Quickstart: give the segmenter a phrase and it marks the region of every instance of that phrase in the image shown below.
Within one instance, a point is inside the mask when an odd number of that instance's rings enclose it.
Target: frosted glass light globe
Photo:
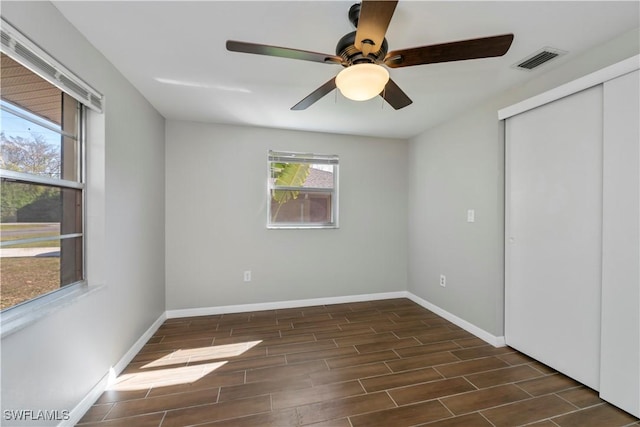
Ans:
[[[368,100],[380,94],[384,88],[389,79],[389,73],[384,67],[374,64],[367,63],[363,64],[356,64],[343,69],[336,77],[336,85],[340,91],[346,98],[357,101],[363,101]]]

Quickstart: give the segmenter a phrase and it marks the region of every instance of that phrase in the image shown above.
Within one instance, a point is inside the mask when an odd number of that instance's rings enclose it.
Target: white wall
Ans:
[[[2,16],[50,54],[105,95],[105,115],[93,113],[89,116],[88,167],[88,280],[93,291],[44,317],[39,321],[2,338],[2,410],[72,410],[164,311],[164,120],[132,86],[48,2],[2,2]],[[10,425],[20,425],[12,420]]]
[[[406,290],[407,252],[406,141],[173,121],[168,121],[166,127],[166,249],[167,309],[182,309],[353,295]],[[288,230],[266,230],[266,213],[267,153],[268,149],[340,155],[339,187],[340,229]],[[243,270],[252,270],[252,282],[243,283]]]
[[[409,291],[496,336],[502,336],[504,332],[504,273],[504,155],[503,126],[496,117],[499,109],[639,53],[639,32],[635,29],[548,72],[539,71],[540,76],[523,85],[492,98],[480,105],[411,139],[409,145],[409,274]],[[476,223],[466,223],[466,209],[476,210]],[[440,274],[447,275],[447,288],[440,287],[437,280]]]
[[[457,122],[440,126],[413,139],[409,147],[409,268],[409,291],[422,298],[494,335],[499,336],[503,306],[502,290],[503,246],[501,230],[503,219],[503,156],[495,110],[489,108],[466,115],[463,123]],[[466,222],[468,209],[475,209],[475,223]],[[446,275],[446,288],[439,285],[440,274]]]

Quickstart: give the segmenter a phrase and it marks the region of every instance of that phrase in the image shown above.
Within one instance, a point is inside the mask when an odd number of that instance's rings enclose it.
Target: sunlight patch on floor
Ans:
[[[169,354],[143,365],[140,369],[150,369],[146,371],[123,374],[114,380],[107,390],[126,391],[146,389],[153,387],[162,387],[194,383],[228,363],[230,359],[241,355],[262,342],[261,340],[187,349],[176,350]],[[170,368],[166,366],[207,361],[219,360],[215,362]],[[164,369],[151,369],[149,368],[163,368]]]
[[[118,377],[114,384],[109,387],[108,390],[126,391],[168,386],[193,383],[219,368],[227,363],[226,361],[174,368],[170,368],[137,373],[125,374]]]
[[[226,359],[239,356],[263,341],[259,340],[257,341],[252,341],[229,344],[188,349],[180,349],[144,365],[142,369],[160,367],[185,363],[207,361],[207,360]]]

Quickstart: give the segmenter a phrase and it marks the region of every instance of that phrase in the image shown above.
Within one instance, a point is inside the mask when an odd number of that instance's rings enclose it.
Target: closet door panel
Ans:
[[[635,415],[640,417],[640,148],[640,100],[640,72],[636,71],[604,83],[603,207],[602,304],[601,370],[600,391],[601,397]]]
[[[509,118],[506,122],[506,243],[505,336],[507,344],[525,353],[595,389],[599,389],[600,345],[602,205],[602,89],[600,85]]]

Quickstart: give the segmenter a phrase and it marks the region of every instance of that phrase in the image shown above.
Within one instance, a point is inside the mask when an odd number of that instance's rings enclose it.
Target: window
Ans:
[[[268,158],[269,172],[268,201],[267,205],[268,215],[268,228],[338,228],[338,171],[339,159],[337,155],[321,155],[270,151]]]
[[[3,313],[50,294],[85,284],[85,184],[84,139],[86,106],[100,112],[102,96],[72,74],[3,20],[0,80],[1,93],[0,100],[0,309]]]

